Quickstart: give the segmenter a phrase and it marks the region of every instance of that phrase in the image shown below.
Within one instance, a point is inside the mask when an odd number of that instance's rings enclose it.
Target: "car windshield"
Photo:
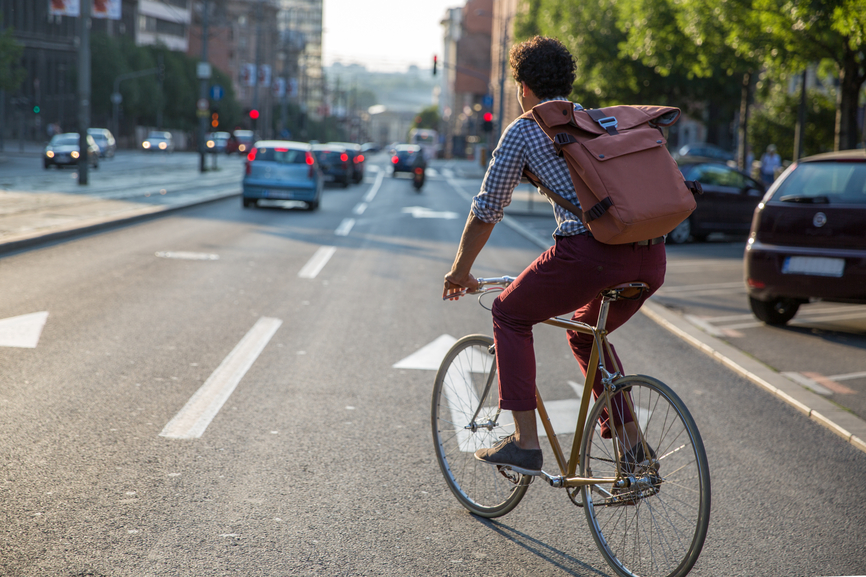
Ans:
[[[258,148],[256,151],[255,161],[270,161],[282,164],[306,164],[306,153],[302,150],[282,148]]]
[[[830,204],[866,204],[866,162],[809,162],[798,165],[792,173],[785,178],[773,195],[773,200],[784,202],[800,202]]]
[[[148,135],[147,139],[150,140],[166,140],[166,136],[164,134],[158,133],[152,133]]]
[[[79,145],[79,136],[75,134],[59,134],[61,135],[56,135],[51,139],[50,144],[55,146],[72,145]]]
[[[339,151],[319,151],[315,153],[319,160],[335,161],[339,161],[343,153]]]

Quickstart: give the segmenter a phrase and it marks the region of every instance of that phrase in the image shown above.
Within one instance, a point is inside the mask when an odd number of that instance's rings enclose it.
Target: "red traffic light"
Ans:
[[[259,111],[256,109],[251,109],[249,113],[249,117],[254,120],[258,119],[259,117]]]
[[[493,116],[491,112],[486,112],[483,116],[483,120],[486,122],[492,122],[493,118]]]

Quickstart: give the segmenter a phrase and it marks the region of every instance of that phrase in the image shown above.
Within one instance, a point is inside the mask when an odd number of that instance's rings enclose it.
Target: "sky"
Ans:
[[[323,0],[323,57],[326,67],[336,61],[364,64],[369,70],[386,71],[404,71],[411,63],[423,68],[432,68],[433,54],[441,54],[443,42],[443,30],[440,24],[447,8],[464,6],[466,0]]]

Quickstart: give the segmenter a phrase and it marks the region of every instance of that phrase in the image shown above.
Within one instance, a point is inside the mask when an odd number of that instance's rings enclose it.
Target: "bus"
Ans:
[[[409,144],[415,144],[420,146],[425,158],[429,160],[436,158],[439,150],[439,137],[437,131],[432,129],[420,128],[413,128],[409,134]]]

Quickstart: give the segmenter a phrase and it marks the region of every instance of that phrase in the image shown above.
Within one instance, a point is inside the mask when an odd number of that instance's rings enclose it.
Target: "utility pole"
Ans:
[[[80,2],[78,65],[78,90],[79,112],[78,118],[79,134],[78,185],[88,185],[89,151],[87,139],[87,132],[90,122],[91,66],[91,56],[89,38],[89,31],[91,8],[91,2],[87,0]]]
[[[198,74],[200,81],[200,99],[207,99],[208,95],[208,87],[210,76],[210,69],[208,61],[208,17],[209,11],[208,0],[204,0],[202,11],[202,54],[198,69]],[[199,118],[198,141],[198,148],[200,156],[200,173],[206,172],[205,155],[205,150],[206,116],[198,109]]]
[[[254,80],[252,108],[259,111],[258,99],[259,89],[259,78],[261,63],[261,55],[262,33],[261,27],[262,13],[262,0],[258,0],[256,8],[256,40],[255,63],[255,76]],[[253,119],[253,131],[257,134],[258,126],[258,118]]]
[[[807,95],[806,89],[808,68],[803,70],[801,83],[800,98],[797,123],[795,129],[795,136],[793,160],[796,162],[803,156],[804,144],[804,138],[806,117]]]
[[[500,137],[503,131],[505,91],[506,64],[508,60],[508,29],[511,19],[510,14],[504,21],[502,25],[502,39],[500,49],[500,56],[501,66],[499,84],[499,105],[497,125]]]

